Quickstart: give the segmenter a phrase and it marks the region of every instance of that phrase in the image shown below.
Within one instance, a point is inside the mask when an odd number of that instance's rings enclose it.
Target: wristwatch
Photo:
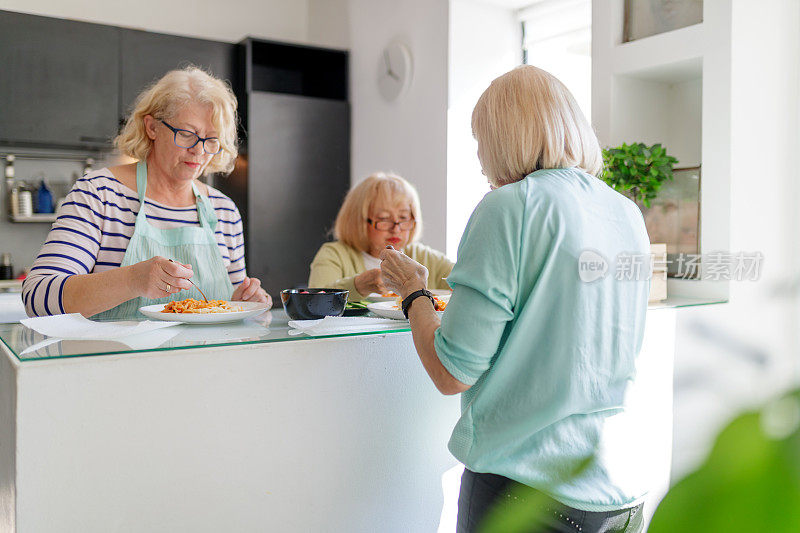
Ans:
[[[434,298],[432,293],[426,289],[420,289],[409,294],[402,302],[402,310],[404,315],[408,320],[408,313],[412,302],[417,298],[421,296],[425,296],[430,299],[431,303],[435,306]]]

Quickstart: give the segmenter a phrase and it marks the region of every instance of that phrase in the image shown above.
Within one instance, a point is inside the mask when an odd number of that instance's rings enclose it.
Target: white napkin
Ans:
[[[82,350],[87,354],[105,351],[120,351],[120,344],[131,350],[148,350],[155,349],[180,334],[179,328],[173,328],[163,329],[111,339],[82,339],[78,341],[84,344]],[[62,342],[77,342],[72,339],[64,339],[56,337],[48,337],[43,340],[24,349],[19,355],[24,356],[34,353],[50,345]],[[62,354],[61,349],[55,353]],[[43,354],[49,357],[53,354]]]
[[[16,292],[10,292],[8,293],[0,293],[0,323],[16,323],[27,317],[20,293]]]
[[[78,313],[74,313],[23,319],[20,323],[46,336],[64,339],[115,339],[140,334],[167,327],[178,325],[180,322],[156,321],[145,320],[139,321],[99,322],[90,320]]]
[[[288,322],[289,328],[295,328],[288,333],[294,335],[305,333],[312,336],[321,336],[352,333],[392,330],[408,327],[408,322],[390,319],[363,317],[338,317],[326,316],[325,318],[316,320],[300,320]]]

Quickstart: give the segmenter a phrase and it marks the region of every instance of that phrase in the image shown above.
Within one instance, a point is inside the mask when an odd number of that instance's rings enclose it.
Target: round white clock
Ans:
[[[404,44],[397,42],[393,42],[386,46],[383,50],[379,59],[378,68],[378,90],[382,97],[387,101],[394,101],[407,89],[411,82],[413,68],[411,52]]]

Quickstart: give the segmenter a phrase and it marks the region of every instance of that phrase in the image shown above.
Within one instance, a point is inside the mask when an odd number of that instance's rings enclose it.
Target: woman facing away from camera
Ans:
[[[493,191],[487,194],[473,212],[459,245],[457,260],[448,281],[455,291],[440,322],[428,295],[426,268],[396,250],[384,249],[381,268],[386,284],[400,293],[421,362],[438,389],[445,394],[462,393],[462,415],[453,432],[448,448],[465,465],[458,507],[458,532],[476,531],[489,512],[504,513],[523,512],[532,517],[527,532],[640,532],[643,526],[642,507],[648,486],[648,449],[636,443],[640,428],[626,411],[626,393],[635,378],[635,364],[643,338],[649,286],[648,280],[617,280],[613,274],[584,282],[579,275],[579,258],[586,249],[609,260],[622,253],[649,256],[649,242],[642,216],[636,205],[595,177],[603,164],[598,141],[571,94],[553,75],[532,66],[523,66],[495,79],[479,99],[471,118],[480,162]]]

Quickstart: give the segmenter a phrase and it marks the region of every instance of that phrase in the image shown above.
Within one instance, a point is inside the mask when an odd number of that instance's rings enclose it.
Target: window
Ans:
[[[541,0],[519,11],[519,18],[522,24],[522,36],[523,62],[546,70],[562,81],[572,93],[587,118],[591,121],[591,0]]]

